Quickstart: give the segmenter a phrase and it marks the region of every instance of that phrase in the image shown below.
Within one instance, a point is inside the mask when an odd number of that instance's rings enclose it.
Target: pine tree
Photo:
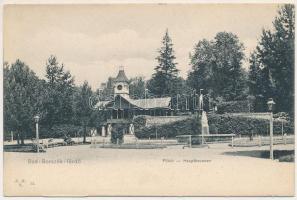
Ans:
[[[175,92],[175,88],[174,87],[177,80],[178,74],[178,70],[176,67],[177,63],[175,61],[176,58],[174,54],[173,45],[171,38],[169,36],[168,31],[167,29],[164,38],[163,36],[162,43],[162,47],[158,50],[159,54],[159,55],[156,59],[158,63],[158,64],[155,68],[155,72],[152,77],[152,78],[148,83],[148,89],[154,94],[158,96],[166,95],[170,95],[174,93]]]
[[[46,66],[46,91],[44,95],[43,110],[44,119],[47,121],[47,126],[51,127],[56,124],[63,124],[72,123],[73,110],[72,107],[74,83],[74,80],[69,72],[64,70],[64,64],[59,65],[55,56],[51,56],[48,60]]]

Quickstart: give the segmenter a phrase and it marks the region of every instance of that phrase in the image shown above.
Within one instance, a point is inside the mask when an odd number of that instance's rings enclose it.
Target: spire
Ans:
[[[128,82],[128,79],[126,75],[125,76],[124,67],[122,66],[119,67],[119,72],[117,76],[114,81],[117,82]]]

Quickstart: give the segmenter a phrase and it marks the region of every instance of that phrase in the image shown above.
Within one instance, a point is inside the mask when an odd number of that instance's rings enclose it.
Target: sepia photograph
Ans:
[[[119,196],[123,197],[146,196],[154,197],[231,196],[295,196],[294,76],[295,54],[295,3],[275,3],[164,3],[56,4],[3,4],[3,196],[43,196],[54,197]]]

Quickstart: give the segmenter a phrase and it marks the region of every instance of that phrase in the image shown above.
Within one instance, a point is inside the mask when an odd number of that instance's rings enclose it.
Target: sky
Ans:
[[[158,50],[161,46],[161,41],[167,28],[173,42],[177,65],[181,76],[185,78],[191,68],[189,64],[189,54],[199,40],[205,39],[212,40],[217,33],[223,31],[231,32],[237,35],[240,41],[244,44],[246,57],[254,50],[261,35],[262,29],[272,29],[272,22],[277,14],[278,4],[166,4],[129,4],[119,5],[4,5],[4,29],[3,33],[4,49],[4,60],[10,64],[19,59],[26,63],[40,78],[44,78],[46,61],[51,55],[55,55],[60,63],[64,64],[65,68],[75,77],[75,83],[80,86],[86,79],[94,89],[100,88],[100,82],[106,82],[109,76],[116,77],[120,65],[124,67],[127,77],[143,76],[148,80],[151,76],[157,63],[155,59],[158,55]],[[248,68],[246,60],[243,67]]]

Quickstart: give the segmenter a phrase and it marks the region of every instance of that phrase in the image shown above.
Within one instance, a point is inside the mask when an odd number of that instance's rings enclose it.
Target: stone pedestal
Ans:
[[[209,135],[209,129],[207,116],[205,111],[202,112],[201,123],[202,131],[202,135]]]

